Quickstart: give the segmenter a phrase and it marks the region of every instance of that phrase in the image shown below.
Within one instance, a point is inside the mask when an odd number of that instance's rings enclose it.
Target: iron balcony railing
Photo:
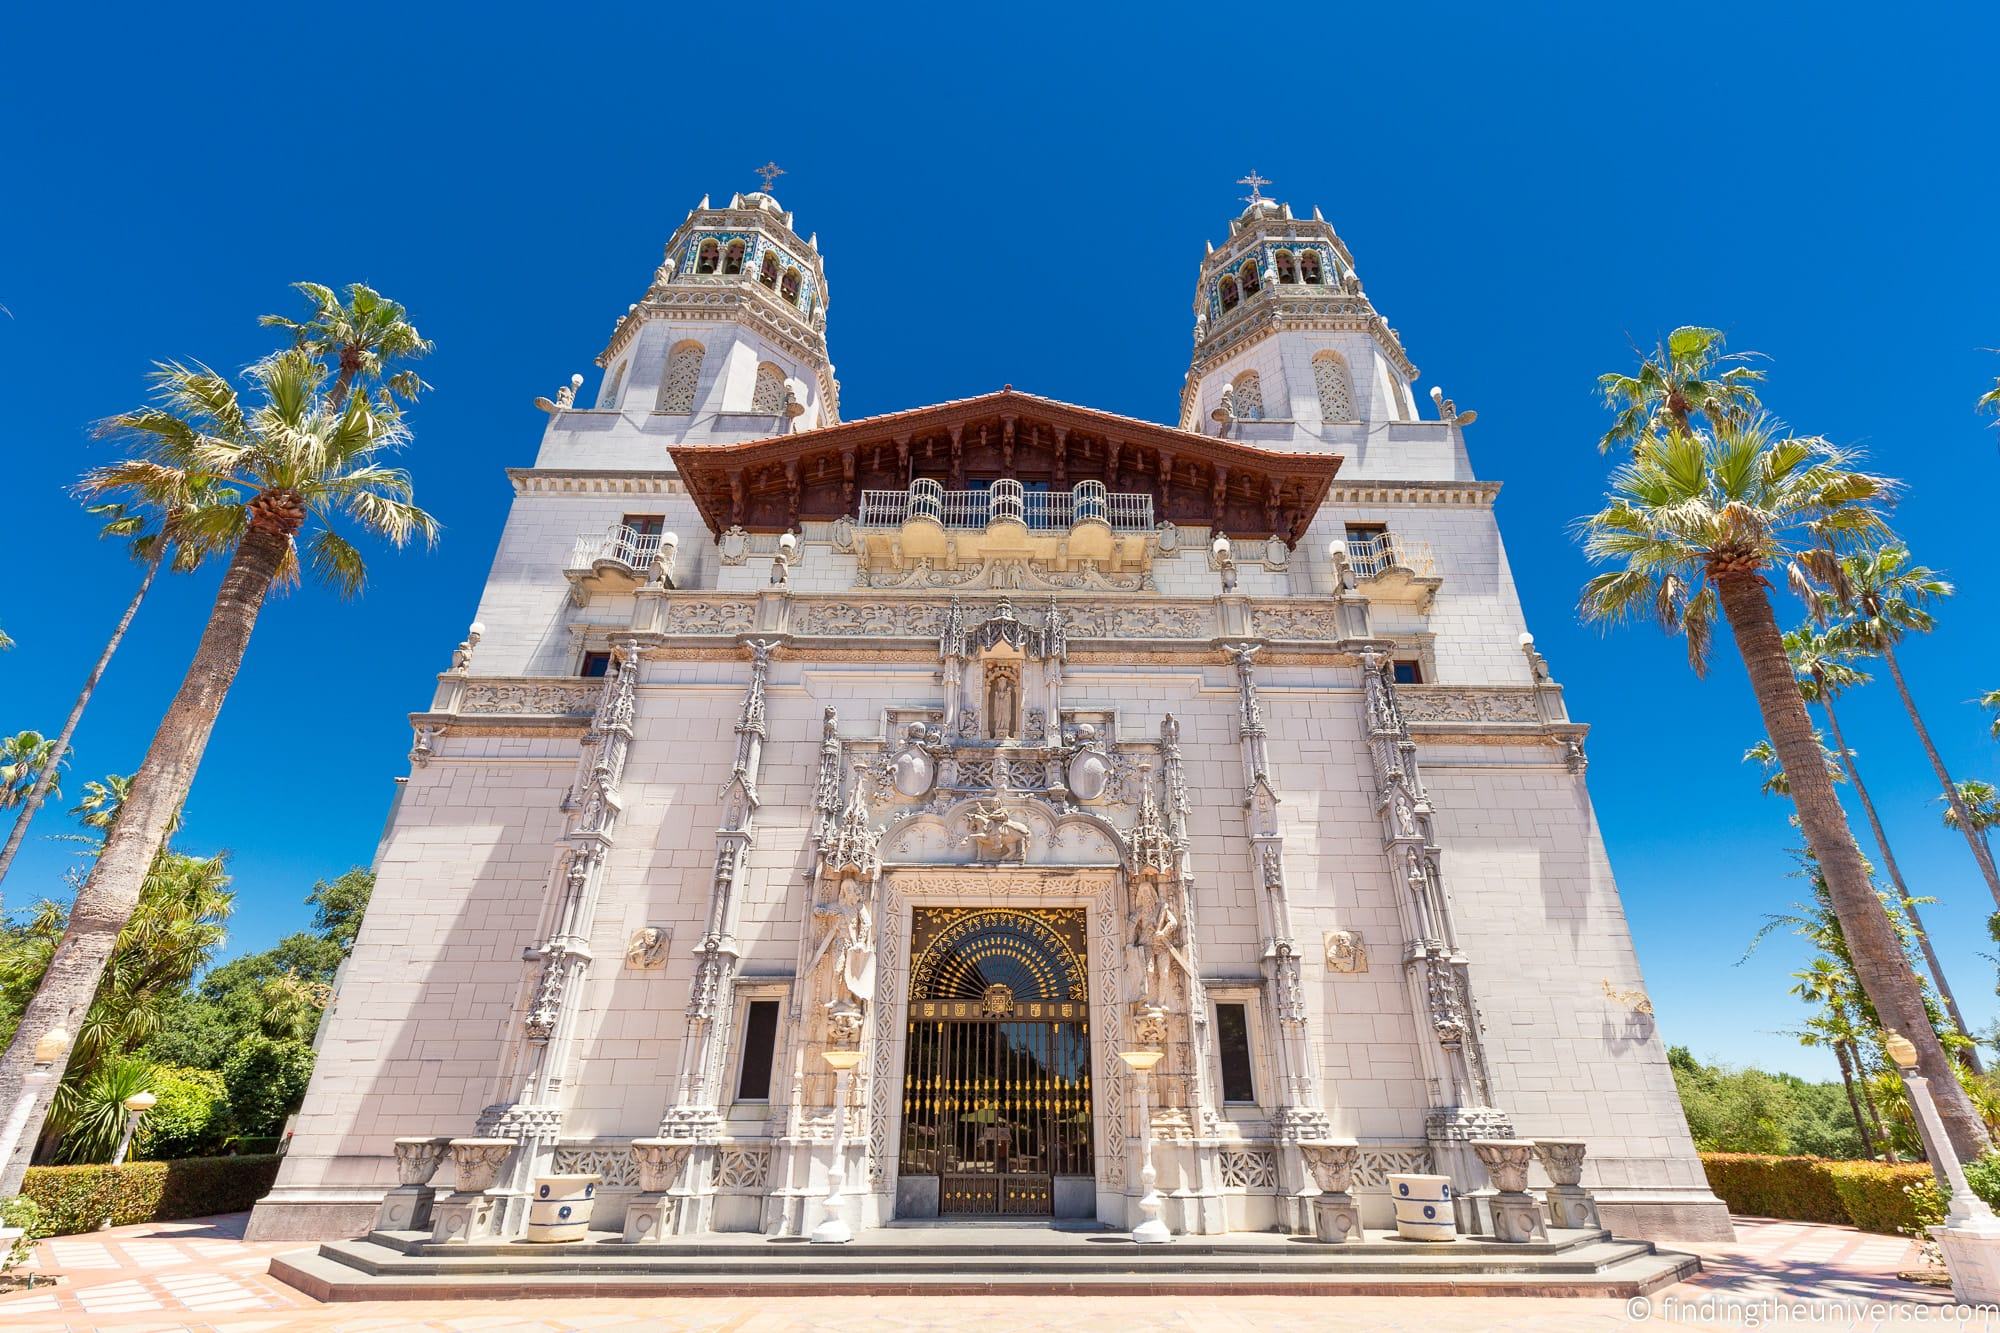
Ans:
[[[1345,544],[1349,563],[1356,575],[1362,578],[1376,577],[1393,568],[1405,569],[1420,577],[1435,576],[1436,566],[1431,548],[1427,542],[1411,539],[1388,531],[1372,536],[1348,539]]]
[[[568,567],[574,570],[588,570],[601,561],[620,564],[635,574],[643,574],[651,568],[655,559],[661,553],[663,537],[661,533],[641,533],[626,525],[616,525],[601,534],[584,534],[577,539]]]
[[[1109,493],[1101,481],[1083,481],[1066,492],[1029,491],[1018,480],[1002,479],[981,490],[947,491],[934,479],[919,479],[907,491],[863,490],[856,522],[863,528],[895,528],[914,520],[928,520],[948,529],[980,530],[995,522],[1014,521],[1032,530],[1063,531],[1094,520],[1120,532],[1145,532],[1154,528],[1153,497],[1148,494]]]

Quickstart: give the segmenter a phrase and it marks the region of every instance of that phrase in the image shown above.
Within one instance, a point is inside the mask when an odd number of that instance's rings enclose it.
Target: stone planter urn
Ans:
[[[1428,1174],[1390,1174],[1388,1180],[1399,1235],[1402,1239],[1431,1242],[1451,1242],[1457,1239],[1452,1184],[1448,1176]]]
[[[500,1171],[517,1144],[511,1139],[467,1138],[448,1141],[455,1170],[457,1189],[451,1194],[432,1202],[432,1240],[444,1243],[468,1243],[492,1238],[499,1215],[499,1202],[486,1192],[494,1187]]]
[[[626,1209],[623,1240],[633,1243],[658,1243],[673,1233],[679,1201],[668,1194],[686,1167],[694,1146],[689,1140],[647,1138],[632,1140],[631,1153],[639,1175],[640,1193],[631,1200]]]
[[[585,1239],[594,1202],[594,1190],[602,1178],[596,1174],[543,1176],[535,1178],[524,1239],[534,1243],[556,1243],[581,1241]]]
[[[449,1140],[449,1148],[454,1162],[456,1191],[460,1194],[480,1193],[494,1187],[500,1170],[516,1145],[512,1139],[467,1138]]]
[[[1498,1192],[1491,1202],[1495,1239],[1511,1244],[1547,1240],[1547,1231],[1540,1204],[1527,1192],[1527,1175],[1535,1156],[1535,1143],[1524,1140],[1474,1140],[1470,1145],[1489,1174]]]
[[[1350,1191],[1359,1149],[1358,1144],[1347,1142],[1301,1142],[1298,1147],[1304,1162],[1321,1192],[1313,1201],[1315,1236],[1323,1242],[1336,1244],[1363,1240],[1358,1207]]]
[[[1601,1229],[1602,1225],[1593,1196],[1579,1185],[1587,1146],[1583,1141],[1535,1140],[1535,1151],[1552,1183],[1546,1194],[1550,1224],[1556,1228]]]
[[[394,1149],[399,1185],[385,1195],[375,1221],[375,1229],[383,1231],[421,1231],[430,1226],[433,1200],[436,1194],[430,1183],[447,1155],[449,1139],[442,1137],[397,1138]]]

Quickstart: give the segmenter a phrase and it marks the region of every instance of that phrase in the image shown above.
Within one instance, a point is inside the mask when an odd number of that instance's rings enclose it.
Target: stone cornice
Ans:
[[[1329,487],[1325,505],[1346,504],[1385,505],[1392,504],[1465,506],[1491,508],[1503,484],[1496,481],[1401,480],[1337,480]]]
[[[677,473],[669,469],[654,471],[630,469],[567,469],[507,468],[506,472],[516,494],[683,494],[686,490]]]

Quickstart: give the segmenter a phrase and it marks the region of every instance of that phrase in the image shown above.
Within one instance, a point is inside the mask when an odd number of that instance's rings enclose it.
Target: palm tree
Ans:
[[[91,669],[0,850],[0,877],[3,881],[35,815],[47,797],[55,794],[56,769],[68,756],[71,740],[97,687],[165,562],[181,573],[194,568],[218,550],[229,534],[216,522],[229,516],[210,478],[148,460],[132,459],[90,471],[76,489],[81,495],[122,497],[88,507],[88,512],[105,518],[99,536],[129,539],[131,554],[144,565],[140,581]]]
[[[1764,774],[1760,787],[1761,794],[1790,797],[1791,793],[1790,783],[1770,741],[1765,737],[1747,749],[1742,756],[1743,763],[1754,762],[1762,768]],[[1828,771],[1830,781],[1838,782],[1846,780],[1835,755],[1825,744],[1820,734],[1815,730],[1813,737]],[[1790,821],[1796,824],[1796,816]]]
[[[1816,598],[1823,613],[1838,608],[1847,615],[1829,634],[1837,647],[1882,658],[1961,830],[1996,902],[2000,907],[2000,873],[1990,850],[1978,833],[1909,690],[1894,648],[1906,634],[1928,632],[1936,624],[1926,605],[1951,595],[1952,586],[1927,567],[1911,564],[1907,547],[1891,543],[1875,550],[1845,553],[1833,588]]]
[[[28,730],[0,739],[0,810],[10,809],[22,804],[38,780],[38,774],[51,773],[58,765],[52,758],[55,743],[37,732]]]
[[[1886,910],[1877,894],[1828,775],[1784,648],[1765,574],[1776,569],[1801,593],[1838,576],[1840,551],[1888,534],[1880,509],[1893,493],[1893,482],[1853,469],[1853,456],[1818,438],[1779,438],[1771,421],[1709,417],[1711,433],[1642,437],[1614,474],[1607,506],[1578,525],[1592,560],[1621,566],[1591,578],[1580,606],[1585,619],[1614,623],[1644,612],[1687,639],[1691,667],[1705,673],[1715,619],[1727,619],[1773,747],[1787,773],[1801,832],[1823,872],[1863,990],[1886,1025],[1913,1041],[1955,1148],[1977,1157],[1990,1147],[1990,1138],[1959,1084]]]
[[[2000,740],[2000,690],[1994,690],[1983,693],[1978,700],[1981,708],[1997,713],[1991,725],[1991,734],[1996,740]]]
[[[360,592],[366,574],[362,554],[331,525],[340,516],[400,547],[417,535],[435,541],[436,521],[413,503],[410,477],[383,458],[409,438],[399,413],[384,411],[365,393],[353,393],[338,410],[328,401],[326,368],[308,349],[292,348],[260,361],[245,373],[255,397],[250,403],[227,378],[200,365],[162,364],[156,373],[157,403],[119,417],[119,426],[139,441],[140,456],[209,475],[238,493],[238,538],[192,663],[150,745],[125,801],[78,896],[62,941],[0,1064],[0,1105],[13,1105],[41,1035],[75,1021],[95,990],[120,928],[131,914],[150,865],[187,795],[221,706],[241,666],[262,605],[273,586],[296,578],[302,565],[346,596]],[[0,1196],[17,1191],[25,1160],[20,1153],[0,1167]],[[310,520],[318,529],[302,543],[298,535]],[[25,1138],[40,1124],[38,1107]]]
[[[1874,1158],[1879,1154],[1870,1118],[1864,1116],[1856,1082],[1858,1052],[1848,999],[1848,981],[1835,961],[1823,955],[1814,959],[1807,969],[1793,974],[1798,983],[1791,992],[1821,1010],[1808,1024],[1806,1031],[1800,1034],[1801,1045],[1828,1047],[1835,1053],[1845,1093],[1867,1157]]]
[[[129,794],[132,780],[129,775],[108,774],[104,779],[85,781],[82,798],[71,811],[86,827],[103,832],[115,822]],[[170,827],[167,835],[171,837],[175,829]]]
[[[355,381],[380,384],[379,408],[393,410],[397,398],[414,400],[428,385],[408,368],[386,372],[392,362],[419,359],[434,347],[408,321],[406,308],[360,283],[349,284],[346,303],[325,285],[305,282],[293,284],[313,304],[313,315],[304,322],[273,314],[261,317],[260,323],[293,331],[296,347],[336,367],[328,399],[335,412],[341,410]]]
[[[1638,374],[1607,373],[1598,379],[1606,405],[1618,413],[1613,425],[1600,442],[1600,449],[1607,452],[1620,443],[1634,444],[1650,434],[1693,433],[1692,419],[1698,414],[1717,421],[1750,419],[1760,409],[1756,386],[1764,379],[1764,372],[1742,365],[1756,354],[1725,354],[1726,336],[1718,329],[1686,326],[1674,330],[1649,354],[1643,355]]]
[[[1987,844],[1990,853],[1990,829],[2000,824],[2000,789],[1982,780],[1974,779],[1956,783],[1956,791],[1959,799],[1956,808],[1949,806],[1943,813],[1943,821],[1947,828],[1963,829],[1959,814],[1961,807],[1969,820],[1969,827],[1975,830],[1981,842]]]
[[[1901,874],[1872,798],[1860,777],[1854,753],[1846,743],[1832,702],[1842,692],[1869,682],[1869,675],[1851,664],[1851,654],[1841,650],[1828,636],[1805,627],[1786,633],[1783,641],[1804,701],[1821,706],[1834,739],[1837,762],[1861,802],[1885,870],[1905,912],[1938,993],[1960,1034],[1971,1035],[1918,911],[1918,905]],[[1965,1058],[1974,1073],[1984,1073],[1974,1042],[1963,1047]]]

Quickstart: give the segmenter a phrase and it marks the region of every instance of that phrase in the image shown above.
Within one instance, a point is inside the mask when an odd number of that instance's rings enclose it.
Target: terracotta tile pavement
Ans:
[[[589,1299],[487,1303],[462,1301],[319,1304],[267,1276],[268,1258],[297,1244],[250,1244],[241,1239],[246,1214],[131,1227],[43,1242],[38,1259],[42,1271],[61,1273],[61,1283],[0,1297],[0,1332],[29,1333],[106,1329],[127,1333],[278,1333],[291,1330],[342,1330],[348,1333],[565,1333],[602,1330],[685,1330],[689,1333],[890,1333],[947,1328],[975,1333],[1236,1333],[1325,1333],[1330,1329],[1409,1330],[1413,1333],[1538,1333],[1542,1330],[1631,1330],[1640,1326],[1624,1301],[1481,1298],[1312,1298],[872,1297],[737,1299]],[[1646,1323],[1656,1328],[2000,1328],[2000,1315],[1977,1316],[1951,1307],[1947,1290],[1904,1282],[1896,1275],[1917,1265],[1912,1243],[1845,1228],[1739,1218],[1735,1243],[1685,1247],[1700,1252],[1706,1269],[1697,1279],[1651,1296]],[[1768,1302],[1815,1302],[1785,1318]]]

